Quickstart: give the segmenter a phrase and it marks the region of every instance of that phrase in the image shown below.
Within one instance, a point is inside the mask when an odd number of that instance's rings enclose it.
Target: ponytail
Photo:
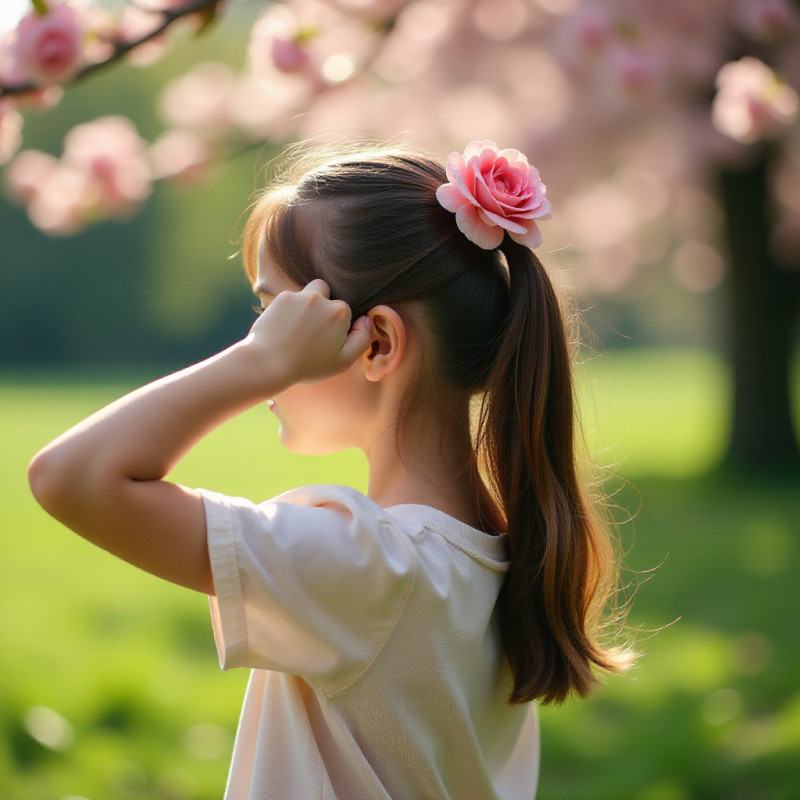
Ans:
[[[578,474],[575,453],[575,411],[567,325],[552,283],[534,251],[506,237],[502,247],[509,269],[511,302],[505,335],[499,347],[482,404],[478,438],[479,460],[504,519],[511,565],[499,597],[503,646],[513,674],[514,687],[509,701],[517,703],[538,699],[545,703],[563,701],[572,690],[584,697],[598,681],[594,668],[617,672],[629,665],[630,653],[603,647],[597,638],[606,599],[615,582],[614,557],[607,532],[587,503]]]

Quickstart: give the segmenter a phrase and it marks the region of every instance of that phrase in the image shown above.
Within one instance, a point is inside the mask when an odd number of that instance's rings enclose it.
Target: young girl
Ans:
[[[264,310],[244,339],[206,361],[143,387],[93,415],[42,450],[29,467],[33,494],[48,512],[93,543],[158,576],[209,595],[221,667],[252,667],[228,780],[227,799],[532,798],[537,788],[539,740],[535,705],[586,694],[597,681],[596,670],[622,670],[630,653],[602,644],[602,610],[616,580],[609,538],[582,489],[575,457],[574,407],[567,330],[554,287],[532,248],[541,241],[536,221],[550,216],[539,174],[519,152],[476,141],[443,165],[416,152],[387,148],[343,154],[309,153],[283,181],[257,198],[245,229],[244,267]],[[176,485],[164,479],[185,453],[212,428],[266,399],[279,420],[281,441],[295,453],[321,453],[358,446],[370,462],[367,494],[342,486],[303,486],[260,504]]]

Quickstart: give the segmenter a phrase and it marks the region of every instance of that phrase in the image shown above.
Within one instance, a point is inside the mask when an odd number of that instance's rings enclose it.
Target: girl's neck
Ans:
[[[402,453],[398,453],[394,429],[387,430],[375,439],[367,452],[369,464],[369,479],[368,496],[383,507],[410,503],[431,506],[475,528],[481,528],[479,502],[472,487],[470,477],[470,465],[474,455],[469,430],[469,420],[466,408],[463,413],[408,426],[406,434],[400,442]]]

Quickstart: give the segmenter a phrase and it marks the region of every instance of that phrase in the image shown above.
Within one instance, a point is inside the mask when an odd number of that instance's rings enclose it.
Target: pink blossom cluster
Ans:
[[[157,102],[165,131],[142,155],[143,146],[123,157],[146,163],[150,179],[193,180],[203,177],[229,153],[263,143],[353,133],[390,137],[407,130],[409,137],[447,153],[472,140],[509,142],[542,166],[561,213],[548,226],[548,245],[565,248],[564,258],[599,291],[617,292],[648,265],[674,259],[676,279],[700,292],[710,289],[721,276],[714,239],[714,201],[703,182],[714,167],[746,163],[764,139],[778,139],[781,153],[797,141],[797,94],[800,89],[800,18],[792,0],[338,0],[287,0],[267,4],[254,22],[240,65],[206,61],[166,84]],[[21,53],[57,53],[39,60],[55,75],[68,75],[146,37],[187,0],[136,0],[117,15],[77,0],[46,0],[50,13],[22,25],[0,45],[0,87],[21,76]],[[529,174],[530,197],[519,195],[477,199],[463,194],[455,177],[468,175],[470,158],[455,166],[445,200],[474,237],[491,246],[503,230],[537,241],[536,216],[514,218],[537,198],[538,185]],[[0,98],[0,161],[11,159],[21,139],[21,97]],[[79,212],[63,217],[81,222],[115,213],[113,193],[95,192],[94,200],[61,204]],[[49,165],[70,166],[66,147],[61,159],[23,153],[7,168],[12,175],[31,175]],[[15,182],[37,225],[65,230],[70,224],[52,224],[58,215],[41,212],[23,187],[47,182],[21,178]],[[509,186],[513,159],[496,175],[482,172],[480,161],[468,185]],[[137,64],[157,59],[168,41],[165,33],[128,53]],[[10,40],[33,40],[48,19],[61,33],[44,45],[22,47]],[[41,104],[58,102],[60,78],[52,77],[46,87],[26,99]],[[76,196],[79,182],[70,171],[52,174]],[[75,62],[68,43],[81,43]],[[783,204],[800,218],[799,205]]]
[[[26,207],[33,225],[50,234],[61,235],[76,233],[92,222],[107,218],[126,218],[138,210],[152,191],[152,176],[145,143],[129,119],[113,115],[75,127],[66,135],[61,159],[36,150],[22,151],[6,170],[6,187],[13,199]]]
[[[396,12],[407,0],[351,0],[337,4],[320,0],[296,0],[291,3],[270,5],[256,20],[250,34],[245,67],[238,71],[225,63],[212,61],[202,62],[164,87],[158,102],[161,118],[170,129],[185,140],[193,136],[193,150],[199,154],[202,149],[209,159],[226,148],[243,146],[269,138],[287,138],[296,131],[295,120],[327,95],[338,96],[345,85],[359,77],[369,57],[376,38],[369,32],[379,17]]]
[[[152,178],[188,179],[202,174],[212,154],[204,139],[188,131],[167,131],[149,150],[130,121],[116,116],[77,127],[67,135],[61,159],[36,151],[23,151],[8,169],[6,184],[13,199],[25,204],[33,223],[50,234],[76,233],[92,221],[108,217],[124,217],[135,211],[150,193]],[[140,0],[114,14],[100,5],[87,5],[81,0],[46,0],[20,20],[18,26],[0,38],[0,88],[32,87],[0,98],[0,165],[10,162],[22,143],[23,118],[20,111],[29,108],[45,110],[59,103],[63,94],[61,85],[71,82],[83,68],[113,57],[117,49],[130,47],[129,60],[136,64],[148,64],[163,53],[167,37],[152,35],[164,24],[164,12],[178,12],[189,0]]]

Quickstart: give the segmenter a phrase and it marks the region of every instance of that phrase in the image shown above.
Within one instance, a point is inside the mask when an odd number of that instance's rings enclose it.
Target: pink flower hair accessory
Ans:
[[[452,152],[446,161],[446,171],[449,183],[440,185],[436,192],[437,201],[447,210],[455,213],[457,226],[466,237],[483,249],[495,249],[501,244],[506,230],[514,241],[532,248],[538,247],[543,240],[535,219],[545,220],[551,218],[551,205],[545,196],[546,187],[541,181],[538,170],[529,164],[525,156],[516,149],[499,149],[494,142],[486,140],[469,143],[463,154]]]

